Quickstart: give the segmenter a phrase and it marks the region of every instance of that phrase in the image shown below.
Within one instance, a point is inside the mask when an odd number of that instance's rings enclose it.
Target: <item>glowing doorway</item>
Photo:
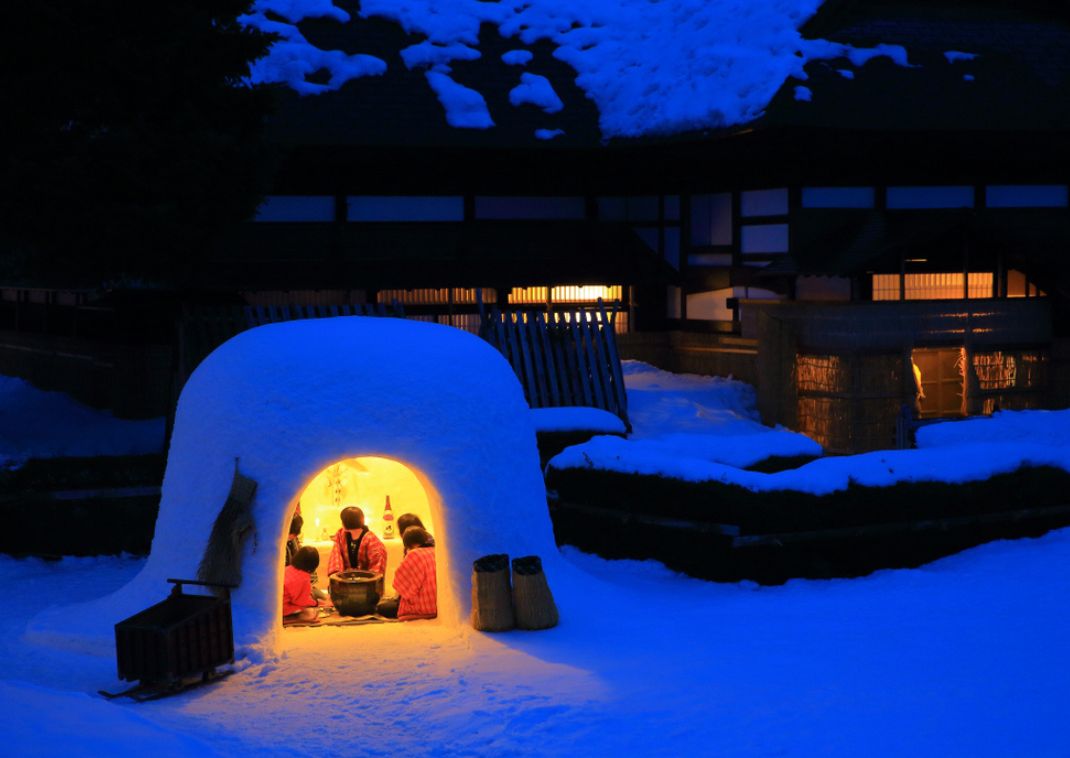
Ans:
[[[404,548],[397,524],[398,518],[405,514],[415,515],[433,536],[436,528],[428,495],[418,476],[402,462],[383,457],[363,456],[341,460],[325,468],[310,481],[299,497],[299,508],[304,522],[301,537],[302,545],[315,547],[320,555],[317,587],[324,590],[328,588],[327,566],[329,557],[334,546],[333,538],[342,527],[340,513],[344,507],[357,506],[364,512],[366,527],[384,543],[387,555],[385,578],[385,592],[390,595],[394,575],[404,556]],[[384,519],[387,497],[390,502],[393,520]]]

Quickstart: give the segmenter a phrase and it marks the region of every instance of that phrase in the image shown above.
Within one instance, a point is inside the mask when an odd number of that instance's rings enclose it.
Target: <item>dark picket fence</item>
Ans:
[[[617,415],[630,428],[627,412],[627,400],[614,328],[616,309],[613,305],[608,310],[600,298],[596,307],[563,312],[481,310],[482,323],[480,334],[506,357],[520,380],[530,407],[535,408],[574,406],[595,407]]]

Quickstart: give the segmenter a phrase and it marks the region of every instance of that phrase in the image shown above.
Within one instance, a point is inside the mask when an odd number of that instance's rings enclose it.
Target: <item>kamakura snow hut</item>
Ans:
[[[253,533],[245,541],[241,561],[241,585],[233,594],[235,644],[274,649],[281,626],[280,604],[284,541],[291,516],[300,497],[319,475],[342,461],[359,459],[375,469],[384,458],[403,466],[424,492],[438,547],[439,623],[462,624],[468,620],[472,560],[489,553],[540,554],[551,572],[558,556],[546,505],[535,435],[521,388],[508,363],[489,344],[459,329],[395,319],[350,317],[273,324],[244,332],[221,346],[201,364],[181,393],[152,550],[144,570],[125,588],[79,613],[105,637],[112,623],[160,599],[168,577],[195,577],[236,468],[258,483],[251,511]]]

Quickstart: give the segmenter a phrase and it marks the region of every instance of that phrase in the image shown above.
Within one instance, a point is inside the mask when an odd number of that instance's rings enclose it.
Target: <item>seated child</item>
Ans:
[[[386,570],[386,549],[380,539],[365,527],[363,511],[357,507],[346,507],[341,512],[342,528],[332,538],[334,543],[328,562],[328,576],[344,570],[355,569],[362,570],[384,575]]]
[[[398,517],[397,522],[397,526],[398,534],[403,536],[407,528],[413,526],[417,526],[426,531],[426,528],[419,517],[411,513],[406,513]],[[427,535],[429,544],[425,546],[434,547],[435,544],[433,536],[428,531]]]
[[[288,566],[292,564],[293,556],[300,547],[300,536],[303,525],[303,518],[299,513],[294,515],[290,526],[286,544],[285,560],[284,565]]]
[[[283,599],[282,612],[284,623],[298,621],[318,621],[317,600],[313,597],[311,575],[319,565],[319,553],[314,547],[305,546],[299,548],[294,554],[292,563],[284,568]]]
[[[434,544],[427,532],[419,526],[409,526],[402,535],[406,554],[393,579],[393,587],[399,597],[383,600],[376,611],[385,616],[393,617],[395,613],[398,620],[408,620],[432,618],[437,617],[437,585]]]

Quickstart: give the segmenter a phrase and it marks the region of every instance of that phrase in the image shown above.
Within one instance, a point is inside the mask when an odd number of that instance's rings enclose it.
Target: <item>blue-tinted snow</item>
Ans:
[[[557,113],[563,108],[563,104],[547,78],[540,75],[525,72],[521,74],[520,83],[510,91],[509,98],[512,105],[517,106],[528,104],[541,108],[546,113]]]
[[[508,51],[501,56],[502,61],[508,65],[516,65],[523,66],[530,62],[534,55],[528,50],[517,49]]]
[[[62,588],[67,595],[90,598],[118,587],[140,564],[117,558],[14,561],[0,555],[0,580],[7,589],[0,627],[0,707],[5,715],[4,747],[14,755],[331,755],[354,743],[367,755],[653,756],[658,755],[791,756],[1067,755],[1066,682],[1070,675],[1070,618],[1061,599],[1070,594],[1070,529],[1040,538],[987,544],[916,569],[884,571],[858,579],[795,580],[778,587],[706,582],[681,576],[652,561],[608,561],[564,547],[564,558],[576,571],[571,581],[547,577],[561,611],[561,626],[542,632],[458,633],[429,622],[341,628],[283,630],[288,648],[279,659],[247,667],[222,682],[179,696],[140,705],[104,701],[94,691],[118,686],[112,653],[96,656],[22,635],[28,620]]]
[[[1053,466],[1070,471],[1070,410],[1002,412],[989,417],[930,425],[918,431],[918,449],[877,451],[858,455],[821,458],[792,470],[766,474],[742,469],[769,456],[819,455],[820,447],[808,438],[781,428],[773,429],[759,424],[753,405],[753,390],[746,384],[728,379],[670,374],[630,361],[625,379],[635,434],[627,439],[601,436],[567,449],[550,461],[551,468],[591,468],[738,485],[753,491],[791,490],[821,495],[848,488],[849,484],[878,487],[904,482],[929,481],[956,483],[981,480],[1025,466]]]
[[[16,465],[25,459],[70,456],[123,455],[161,452],[165,441],[165,421],[162,417],[145,420],[126,420],[117,418],[108,412],[88,407],[65,393],[42,391],[19,378],[0,376],[0,465]]]
[[[447,122],[452,126],[458,128],[486,129],[494,125],[483,96],[478,92],[457,83],[446,73],[436,70],[426,71],[426,78],[445,109]]]
[[[425,66],[447,75],[451,60],[470,59],[478,47],[481,25],[493,25],[505,38],[517,38],[526,46],[545,39],[555,47],[554,55],[577,71],[576,82],[599,107],[601,132],[608,137],[628,137],[726,126],[756,119],[780,87],[791,78],[806,80],[805,66],[809,61],[847,56],[856,67],[882,55],[901,65],[909,65],[904,48],[883,43],[867,50],[828,40],[803,38],[798,29],[818,10],[823,0],[662,0],[595,0],[583,3],[566,0],[503,0],[494,3],[466,0],[362,0],[359,15],[395,21],[407,32],[427,39],[401,52],[409,66]],[[337,88],[345,79],[382,73],[384,62],[374,57],[319,50],[306,41],[294,24],[303,17],[326,16],[342,21],[339,10],[326,0],[257,0],[245,22],[283,37],[254,68],[253,81],[286,82],[305,95]],[[333,73],[327,86],[306,83],[305,75],[324,67]],[[435,88],[438,97],[450,97],[454,89]],[[267,20],[268,10],[293,23]],[[448,114],[456,105],[443,101]]]

